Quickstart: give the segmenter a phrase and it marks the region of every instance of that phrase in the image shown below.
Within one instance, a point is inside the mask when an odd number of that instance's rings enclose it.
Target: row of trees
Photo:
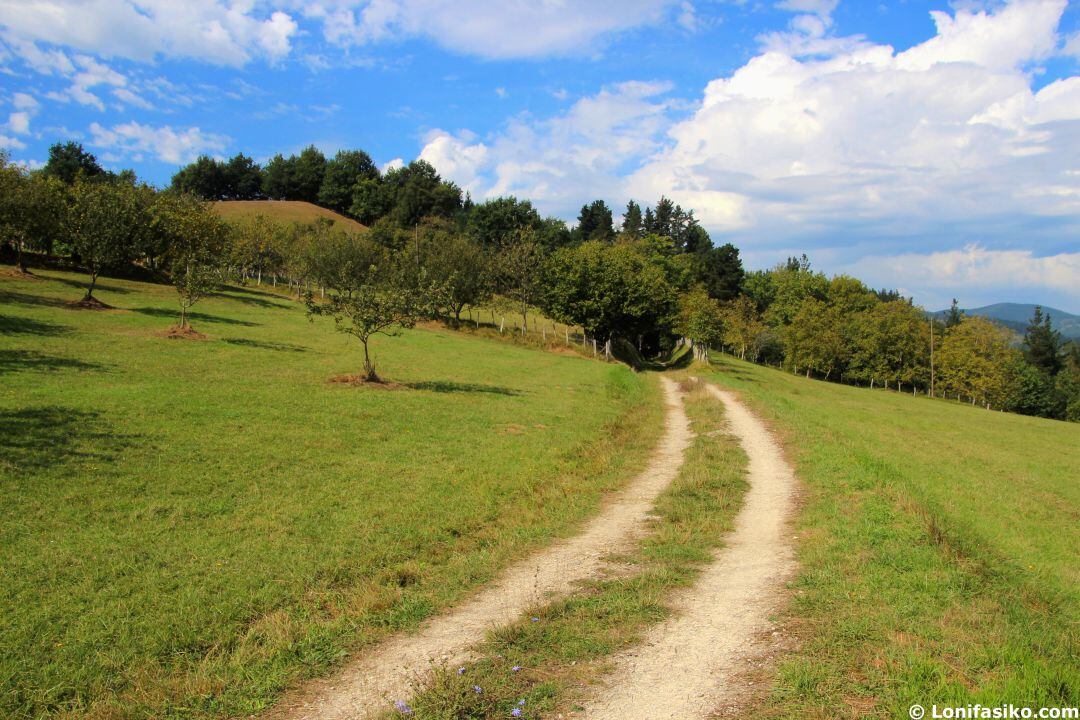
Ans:
[[[365,375],[377,377],[366,346],[371,336],[411,326],[424,317],[460,318],[464,308],[488,306],[496,300],[512,303],[525,318],[536,309],[601,341],[624,340],[646,355],[663,353],[687,339],[701,355],[718,346],[750,359],[824,379],[961,399],[988,407],[1080,420],[1080,366],[1075,345],[1066,347],[1046,316],[1037,315],[1021,347],[1007,330],[981,318],[965,318],[957,311],[937,321],[894,291],[874,291],[850,276],[824,277],[802,256],[765,271],[744,273],[736,247],[716,247],[692,214],[666,198],[644,208],[631,200],[617,229],[610,208],[600,199],[583,206],[575,229],[539,214],[529,201],[506,197],[475,204],[422,160],[382,174],[360,150],[341,153],[328,162],[313,147],[287,160],[278,156],[263,170],[242,155],[224,163],[203,158],[179,172],[172,188],[162,193],[135,181],[133,174],[97,172],[93,156],[71,144],[53,146],[48,166],[33,174],[4,162],[0,223],[15,251],[68,252],[90,275],[87,303],[100,272],[132,263],[169,277],[179,288],[184,326],[187,307],[225,277],[262,282],[266,276],[288,282],[307,303],[311,315],[332,315],[339,329],[360,338],[365,350]],[[286,226],[260,217],[228,227],[202,198],[239,196],[236,189],[257,177],[262,190],[281,177],[321,203],[350,204],[352,215],[365,208],[369,229],[352,235],[326,221]],[[226,178],[216,196],[195,183],[212,177]]]
[[[696,342],[727,348],[741,357],[829,380],[959,399],[986,407],[1062,419],[1080,420],[1080,350],[1075,343],[1065,344],[1049,318],[1038,308],[1023,338],[984,318],[964,316],[955,305],[943,319],[934,318],[893,291],[874,291],[850,276],[827,277],[812,271],[806,257],[792,258],[773,269],[747,274],[740,296],[724,304],[698,293],[684,296],[680,307],[681,331]]]
[[[208,204],[195,196],[171,192],[162,193],[135,181],[132,173],[87,172],[85,166],[68,173],[53,172],[51,165],[32,173],[0,156],[0,233],[14,249],[19,270],[27,273],[27,252],[68,255],[90,275],[80,306],[102,306],[93,294],[100,274],[136,264],[150,272],[169,279],[177,289],[180,308],[179,328],[189,330],[187,311],[197,301],[225,280],[226,261],[233,231]],[[94,167],[97,161],[79,148],[72,154],[70,146],[57,146],[58,155],[81,157],[85,164]]]

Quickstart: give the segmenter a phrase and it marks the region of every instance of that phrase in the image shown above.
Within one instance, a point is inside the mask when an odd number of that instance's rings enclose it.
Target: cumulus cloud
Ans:
[[[671,85],[655,82],[627,82],[605,88],[598,93],[578,100],[562,115],[546,120],[523,116],[514,119],[500,132],[482,141],[468,132],[454,134],[439,129],[428,135],[420,156],[478,197],[512,194],[530,198],[546,211],[566,214],[584,199],[611,192],[619,186],[628,163],[634,163],[660,149],[663,130],[668,127],[672,101],[666,98]]]
[[[673,0],[600,0],[570,4],[558,1],[532,2],[524,0],[321,0],[300,5],[307,16],[322,20],[325,37],[333,43],[346,46],[416,36],[429,37],[449,50],[487,58],[527,58],[561,54],[592,53],[605,36],[659,20],[670,7],[680,7],[684,15],[688,12]]]
[[[1025,65],[1044,57],[1055,46],[1057,25],[1065,5],[1063,0],[1019,0],[995,13],[958,11],[954,17],[936,13],[937,36],[900,54],[888,46],[858,43],[824,57],[798,57],[769,48],[729,76],[709,82],[698,110],[669,130],[670,144],[631,176],[630,188],[646,198],[666,191],[698,208],[704,218],[729,215],[733,204],[746,207],[757,230],[781,240],[795,236],[873,234],[912,238],[930,234],[928,227],[1013,216],[1076,214],[1077,177],[1068,173],[1080,166],[1080,81],[1066,78],[1033,93]]]
[[[222,65],[241,66],[257,56],[277,61],[291,51],[291,40],[298,30],[297,22],[288,14],[280,10],[257,15],[255,3],[248,1],[202,0],[39,0],[0,0],[0,26],[4,27],[3,37],[14,52],[29,63],[47,67],[56,61],[38,43],[64,46],[108,58],[117,57],[146,62],[159,57],[187,57]]]
[[[97,123],[91,123],[89,145],[109,151],[116,157],[126,156],[138,161],[149,157],[173,164],[189,163],[201,154],[223,153],[230,139],[219,134],[205,132],[197,127],[175,129],[169,126],[154,127],[130,121],[107,128]]]
[[[570,218],[584,202],[602,196],[617,206],[630,197],[651,201],[664,194],[693,209],[711,232],[741,244],[748,255],[770,265],[792,248],[806,249],[838,270],[852,257],[896,255],[914,267],[914,256],[978,241],[977,250],[957,250],[971,267],[1004,268],[1019,257],[1013,254],[1016,241],[1036,250],[1025,259],[1025,281],[1055,289],[1075,280],[1075,258],[1052,255],[1053,244],[1080,231],[1080,77],[1066,77],[1034,90],[1032,67],[1062,46],[1057,30],[1066,0],[1016,0],[993,11],[958,9],[952,14],[934,13],[935,36],[902,52],[858,37],[833,37],[831,13],[837,3],[791,0],[782,6],[797,13],[785,37],[763,36],[761,51],[735,72],[709,82],[700,98],[689,104],[671,100],[662,85],[629,83],[604,89],[551,118],[517,117],[488,137],[440,131],[428,135],[421,155],[479,197],[511,192],[536,199],[544,210]],[[1006,275],[982,273],[983,280],[1008,282]],[[948,284],[955,276],[937,273],[934,280]],[[889,273],[875,275],[890,285],[891,263]],[[929,265],[945,262],[935,255]]]

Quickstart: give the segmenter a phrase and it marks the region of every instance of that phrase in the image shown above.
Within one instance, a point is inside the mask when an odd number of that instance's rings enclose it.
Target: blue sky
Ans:
[[[619,210],[631,196],[652,203],[662,192],[693,208],[716,240],[738,244],[749,267],[764,267],[803,251],[826,273],[850,272],[877,286],[898,287],[928,307],[943,307],[953,295],[969,306],[999,301],[1041,302],[1080,314],[1080,8],[1063,0],[862,2],[827,0],[591,0],[307,0],[0,0],[0,146],[31,167],[43,160],[52,142],[77,138],[111,168],[131,167],[154,184],[165,185],[178,166],[201,153],[226,157],[240,150],[260,160],[314,143],[327,152],[360,146],[383,165],[423,157],[478,198],[510,193],[532,199],[544,212],[572,220],[581,205],[599,196]]]

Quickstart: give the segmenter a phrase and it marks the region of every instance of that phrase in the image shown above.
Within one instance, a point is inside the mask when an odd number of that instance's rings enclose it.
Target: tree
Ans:
[[[349,213],[353,202],[354,189],[361,180],[378,180],[379,172],[370,156],[362,150],[341,150],[326,164],[322,184],[318,193],[318,204],[341,213]]]
[[[227,184],[225,171],[220,162],[203,154],[193,162],[179,170],[172,178],[171,186],[177,193],[189,193],[208,200],[219,200],[227,197]]]
[[[251,158],[239,153],[222,166],[223,184],[223,195],[224,199],[243,200],[261,199],[262,195],[263,176],[261,167]]]
[[[738,249],[729,243],[719,247],[712,247],[710,242],[709,246],[692,253],[695,279],[702,284],[712,298],[722,301],[730,300],[739,294],[744,278],[744,272]]]
[[[612,221],[612,212],[603,200],[596,200],[589,204],[583,206],[579,214],[577,233],[582,241],[596,240],[609,241],[614,238],[614,231]]]
[[[491,199],[473,206],[469,213],[466,228],[468,235],[483,249],[498,250],[511,243],[526,229],[539,229],[543,222],[539,214],[528,200],[519,200],[512,196]]]
[[[419,289],[408,274],[395,266],[387,251],[361,236],[338,233],[329,242],[317,249],[313,269],[315,280],[328,289],[326,301],[317,301],[309,292],[306,303],[309,317],[322,316],[333,317],[337,331],[356,337],[362,343],[364,356],[364,381],[380,382],[369,348],[370,339],[377,334],[396,335],[402,330],[414,327],[430,304],[432,288]]]
[[[1053,329],[1050,314],[1044,314],[1040,306],[1035,306],[1034,314],[1027,327],[1023,343],[1024,354],[1027,359],[1035,368],[1051,377],[1055,376],[1063,367],[1062,344],[1061,333]]]
[[[647,240],[609,243],[593,241],[561,249],[552,254],[545,264],[545,285],[544,308],[550,316],[559,321],[582,326],[586,332],[604,340],[617,336],[630,340],[669,332],[678,308],[678,286],[674,279],[676,271],[669,263],[669,259]]]
[[[707,360],[707,350],[709,346],[722,340],[724,329],[724,315],[720,305],[703,287],[697,287],[679,297],[678,310],[674,328],[677,333],[691,340],[694,348],[696,357]]]
[[[144,243],[153,226],[152,205],[154,192],[146,186],[120,182],[98,183],[79,181],[73,186],[71,192],[72,199],[67,219],[66,228],[75,250],[92,278],[82,301],[86,304],[102,305],[92,295],[101,271],[118,267],[130,260]]]
[[[444,182],[431,164],[423,160],[415,160],[406,167],[388,172],[383,181],[393,189],[393,207],[389,214],[392,220],[402,227],[414,227],[426,216],[450,217],[459,211],[462,205],[461,189],[451,182]]]
[[[964,317],[960,324],[948,329],[938,352],[939,384],[946,395],[967,397],[974,403],[990,406],[1001,407],[1007,399],[1010,367],[1018,353],[1010,345],[1010,337],[1008,331],[982,317]]]
[[[640,205],[633,200],[629,200],[623,217],[622,228],[622,232],[634,239],[639,239],[643,232],[643,219]]]
[[[194,195],[162,194],[156,200],[154,209],[159,218],[159,225],[167,237],[165,263],[171,280],[177,291],[180,308],[179,329],[184,332],[191,332],[188,317],[190,308],[220,285],[224,278],[223,262],[229,234],[228,226],[207,204]]]
[[[766,321],[771,325],[782,327],[790,325],[807,299],[826,300],[828,296],[828,281],[823,275],[811,271],[808,263],[793,259],[797,265],[792,268],[791,261],[770,271],[772,297],[765,314]]]
[[[60,232],[65,211],[65,188],[59,179],[39,173],[29,174],[21,168],[6,162],[6,158],[0,156],[0,234],[12,243],[16,252],[16,263],[20,272],[28,272],[24,253],[25,249],[36,249],[50,252]]]
[[[394,189],[380,177],[368,179],[363,179],[358,182],[353,189],[349,214],[365,225],[371,226],[390,212],[394,205]]]
[[[945,328],[951,328],[957,326],[961,323],[964,317],[964,311],[959,309],[958,303],[957,299],[953,298],[951,304],[950,309],[946,312],[945,319]]]
[[[459,232],[451,221],[440,218],[429,218],[415,230],[416,241],[413,246],[405,245],[418,257],[414,260],[405,260],[409,264],[415,263],[422,281],[446,289],[443,296],[447,309],[459,323],[465,305],[475,305],[491,297],[491,280],[488,259],[481,247],[467,236]]]
[[[794,367],[803,367],[819,371],[828,380],[833,372],[844,367],[849,355],[849,349],[844,341],[842,316],[837,307],[826,303],[813,297],[807,297],[793,319],[788,331],[788,362]]]
[[[887,383],[899,387],[901,383],[928,385],[929,347],[929,328],[923,312],[903,300],[887,302],[879,302],[853,316],[854,336],[851,340],[852,351],[849,371],[852,378],[876,385]]]
[[[323,183],[326,170],[327,162],[323,153],[312,145],[305,148],[298,157],[291,158],[291,195],[285,199],[317,203],[319,199],[319,193]]]
[[[270,199],[277,200],[284,200],[295,199],[296,194],[295,176],[296,157],[285,158],[280,154],[275,154],[268,163],[263,174],[263,194]]]
[[[502,249],[495,258],[495,265],[499,290],[517,305],[522,315],[524,326],[527,326],[528,309],[539,301],[544,257],[542,248],[535,238],[535,231],[526,229],[520,232],[516,241]]]
[[[755,347],[759,337],[767,328],[759,318],[755,302],[748,295],[740,295],[723,306],[723,325],[724,329],[723,342],[738,351],[740,358],[745,359],[747,351]]]
[[[49,158],[42,170],[43,175],[57,178],[66,184],[71,185],[80,179],[86,180],[99,178],[106,173],[97,161],[96,157],[84,149],[82,145],[76,142],[70,141],[65,143],[56,143],[49,148]]]

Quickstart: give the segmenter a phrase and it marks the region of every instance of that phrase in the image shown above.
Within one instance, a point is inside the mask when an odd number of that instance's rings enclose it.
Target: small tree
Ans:
[[[37,249],[50,251],[59,233],[65,211],[64,194],[65,188],[60,180],[39,173],[29,174],[17,166],[9,163],[0,155],[0,236],[6,237],[12,244],[16,252],[16,262],[20,272],[28,272],[24,253],[26,249]]]
[[[719,303],[709,295],[705,289],[699,286],[679,297],[679,308],[674,327],[679,334],[690,339],[693,343],[696,359],[708,360],[707,350],[708,346],[721,340],[723,332],[723,314]]]
[[[740,358],[745,359],[748,350],[752,351],[758,338],[765,331],[766,326],[760,319],[755,302],[748,295],[741,295],[724,305],[724,343],[738,349]]]
[[[431,304],[434,289],[417,287],[414,274],[395,267],[387,251],[361,236],[337,235],[330,237],[313,260],[313,273],[318,282],[328,289],[326,301],[317,301],[310,292],[306,300],[309,319],[315,316],[333,317],[337,331],[353,336],[362,343],[364,355],[364,381],[380,382],[371,354],[369,344],[372,337],[378,334],[392,336],[412,327],[425,315]]]
[[[170,277],[177,291],[180,308],[179,330],[190,331],[188,315],[190,308],[206,295],[216,289],[224,281],[224,262],[229,234],[228,226],[208,205],[194,196],[166,194],[159,196],[155,209],[167,239],[166,263]]]
[[[524,326],[527,327],[527,315],[529,307],[536,304],[540,297],[544,256],[542,246],[534,239],[535,231],[530,229],[520,230],[517,240],[500,251],[496,259],[496,265],[501,292],[514,302],[522,314]]]
[[[99,275],[105,270],[120,266],[129,261],[138,249],[143,246],[147,235],[153,231],[153,218],[151,210],[154,194],[151,188],[122,181],[109,182],[76,182],[71,191],[72,200],[67,218],[67,229],[75,251],[91,276],[91,280],[83,299],[85,304],[96,303],[93,293]]]

